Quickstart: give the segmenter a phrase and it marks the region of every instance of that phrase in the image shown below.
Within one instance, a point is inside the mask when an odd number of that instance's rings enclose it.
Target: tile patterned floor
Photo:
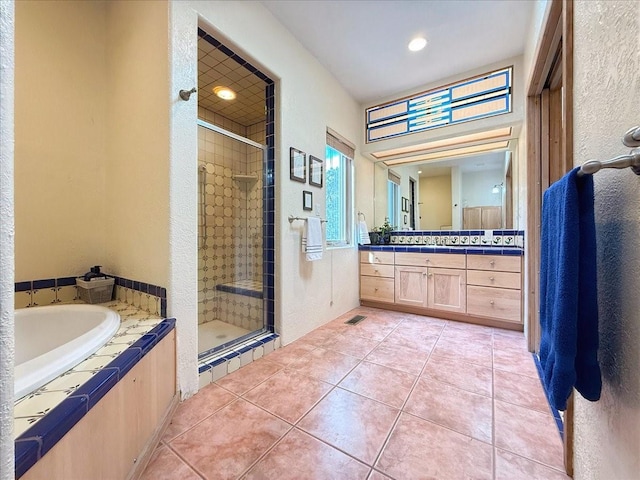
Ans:
[[[195,479],[362,479],[375,480],[435,479],[556,480],[569,478],[563,472],[562,443],[522,334],[409,314],[360,307],[205,388],[181,404],[145,472],[142,480]],[[355,326],[343,323],[357,313],[368,317]]]

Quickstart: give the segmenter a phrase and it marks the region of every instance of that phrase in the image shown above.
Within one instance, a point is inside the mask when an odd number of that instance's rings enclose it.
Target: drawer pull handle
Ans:
[[[380,261],[379,257],[375,256],[377,257],[374,257],[374,260],[378,262]]]
[[[490,263],[491,266],[494,266],[495,265],[495,261],[493,260],[491,260]]]
[[[428,277],[432,277],[433,275],[433,273],[429,273],[428,276]]]
[[[494,282],[495,280],[495,278],[493,277],[491,277],[489,278],[491,282]]]
[[[379,273],[379,270],[377,269],[375,269],[375,273]]]
[[[491,305],[494,305],[494,301],[492,299],[490,302]]]
[[[377,292],[378,290],[378,288],[375,288],[374,291]]]
[[[425,276],[428,274],[425,272],[423,272],[422,275]]]

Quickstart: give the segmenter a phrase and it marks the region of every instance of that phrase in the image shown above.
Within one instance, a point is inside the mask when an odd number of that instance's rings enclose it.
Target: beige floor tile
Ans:
[[[492,399],[487,397],[459,389],[449,385],[422,377],[412,392],[404,410],[407,412],[487,443],[492,443]]]
[[[267,479],[290,480],[310,479],[319,480],[333,480],[340,478],[357,480],[366,479],[370,469],[363,464],[328,445],[297,429],[293,429],[262,459],[252,468],[245,478],[249,480],[263,480]]]
[[[339,385],[340,387],[350,391],[373,399],[386,404],[395,408],[401,408],[408,397],[411,390],[416,379],[416,376],[404,372],[368,362],[361,362]]]
[[[471,479],[483,480],[492,478],[492,446],[487,444],[427,421],[402,413],[375,468],[396,479],[409,480],[436,479],[440,480]]]
[[[291,369],[285,369],[270,378],[244,395],[244,398],[292,424],[300,420],[333,386],[329,384],[305,375]]]
[[[495,405],[495,446],[529,459],[559,469],[563,469],[563,446],[554,419],[550,414],[546,414],[496,400]]]
[[[430,379],[449,384],[461,389],[486,396],[491,397],[493,388],[492,369],[469,363],[464,362],[448,357],[443,357],[433,354],[429,358],[423,371],[422,376]]]
[[[299,422],[298,427],[327,443],[370,465],[374,462],[382,447],[397,416],[399,411],[375,401],[338,388],[332,391]]]
[[[246,401],[239,399],[210,416],[195,427],[172,440],[169,444],[189,465],[206,478],[220,480],[237,478],[245,471],[283,436],[290,429],[290,425],[283,421]]]

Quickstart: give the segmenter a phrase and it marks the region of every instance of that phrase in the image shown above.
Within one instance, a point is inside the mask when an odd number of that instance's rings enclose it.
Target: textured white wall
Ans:
[[[627,169],[622,171],[606,170],[595,174],[595,199],[598,252],[598,294],[601,338],[599,356],[602,370],[603,388],[601,401],[589,403],[578,396],[576,403],[575,424],[575,479],[637,479],[640,472],[640,277],[640,178]],[[575,2],[574,39],[574,136],[575,164],[594,158],[603,160],[628,151],[621,143],[621,136],[628,128],[640,124],[639,110],[640,86],[640,3],[631,1],[590,0]]]
[[[170,162],[169,194],[170,223],[169,227],[170,253],[168,309],[171,315],[176,317],[177,341],[177,381],[183,400],[198,391],[197,355],[198,293],[197,209],[198,205],[197,164],[197,95],[193,95],[188,102],[179,99],[178,92],[182,89],[188,90],[197,85],[197,13],[193,10],[171,1],[169,34],[170,42],[170,95],[171,105],[169,146]]]
[[[107,163],[106,148],[107,67],[105,56],[105,2],[16,2],[15,185],[16,244],[15,249],[16,280],[20,281],[76,275],[86,272],[91,265],[102,264],[107,270],[111,265],[105,254],[105,183]]]
[[[14,317],[14,186],[14,36],[14,2],[0,1],[0,103],[2,107],[0,111],[0,353],[0,480],[13,479],[14,465],[13,417],[13,378],[14,346],[13,329]]]

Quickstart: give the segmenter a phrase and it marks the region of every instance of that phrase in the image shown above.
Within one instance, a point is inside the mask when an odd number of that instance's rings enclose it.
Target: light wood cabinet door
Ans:
[[[395,303],[423,307],[427,307],[427,267],[401,266],[395,266]]]
[[[427,276],[427,296],[428,298],[427,307],[433,309],[443,310],[466,313],[466,271],[455,269],[429,268]]]

